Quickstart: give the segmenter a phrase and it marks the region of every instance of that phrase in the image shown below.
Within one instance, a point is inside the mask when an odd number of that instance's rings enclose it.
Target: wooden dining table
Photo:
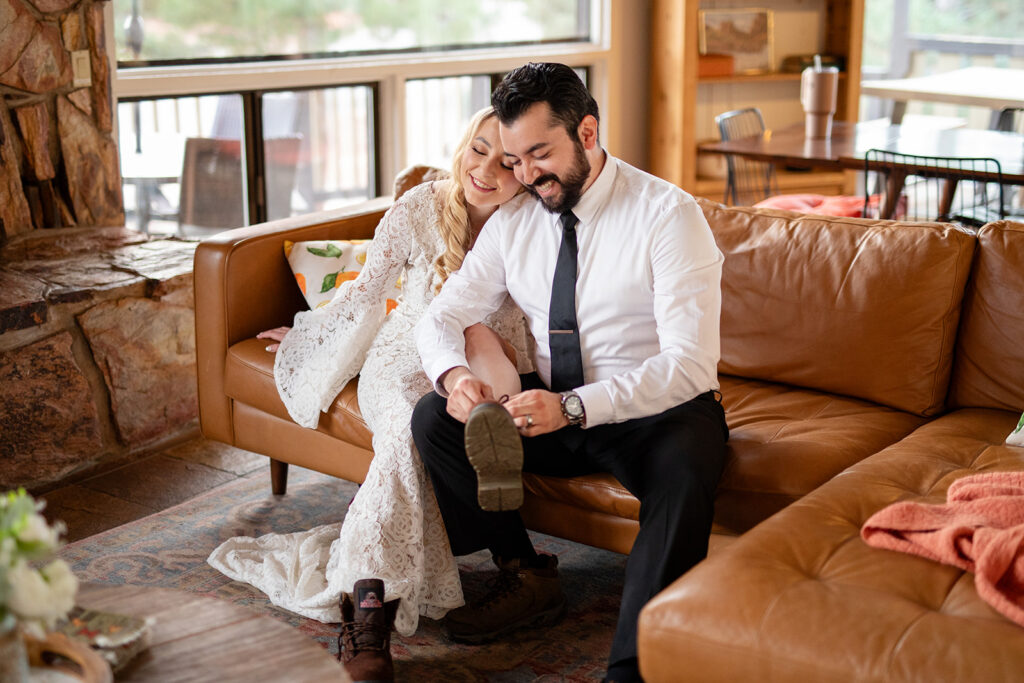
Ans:
[[[834,120],[831,137],[818,139],[807,138],[803,123],[766,131],[764,135],[733,140],[704,143],[699,146],[700,151],[723,154],[732,154],[795,168],[834,170],[863,170],[865,153],[871,148],[912,155],[958,157],[990,157],[1000,162],[1003,182],[1009,184],[1024,184],[1024,135],[1012,132],[959,128],[937,130],[890,124],[880,121],[857,123]]]

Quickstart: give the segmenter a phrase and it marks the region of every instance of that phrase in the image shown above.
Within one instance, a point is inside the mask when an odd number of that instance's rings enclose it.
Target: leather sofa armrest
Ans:
[[[194,262],[195,323],[200,424],[206,437],[234,444],[231,401],[224,392],[224,374],[226,355],[229,347],[264,330],[291,324],[295,314],[306,307],[283,253],[283,240],[294,241],[371,238],[378,223],[391,203],[390,198],[378,198],[357,205],[270,222],[224,232],[203,240],[196,249]]]

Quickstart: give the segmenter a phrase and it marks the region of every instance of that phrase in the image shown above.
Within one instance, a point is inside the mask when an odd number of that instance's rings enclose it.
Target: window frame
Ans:
[[[528,45],[470,48],[451,51],[438,50],[308,59],[117,68],[112,3],[105,3],[106,44],[111,70],[111,86],[115,119],[120,101],[235,93],[247,98],[254,93],[289,90],[376,84],[375,113],[376,132],[375,163],[379,194],[387,188],[387,180],[400,172],[405,155],[406,107],[405,84],[407,80],[505,72],[530,61],[554,61],[588,69],[589,85],[602,113],[610,111],[609,102],[616,101],[618,63],[623,58],[613,13],[626,12],[624,0],[590,0],[590,41],[544,42]],[[602,116],[602,144],[613,148],[621,133]],[[250,214],[254,219],[260,216],[249,197]],[[250,181],[256,171],[249,169]]]

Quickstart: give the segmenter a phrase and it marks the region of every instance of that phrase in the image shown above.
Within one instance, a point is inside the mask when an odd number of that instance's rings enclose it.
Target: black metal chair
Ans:
[[[979,227],[990,221],[1004,218],[1002,174],[998,160],[989,158],[936,157],[905,154],[871,148],[865,155],[865,188],[877,188],[876,194],[865,193],[864,216],[891,219],[953,222],[968,227]]]
[[[729,154],[726,158],[727,170],[727,182],[724,203],[736,205],[752,205],[778,193],[773,164]],[[719,129],[721,140],[727,141],[750,137],[761,137],[766,131],[761,112],[756,108],[747,108],[723,113],[714,118]]]

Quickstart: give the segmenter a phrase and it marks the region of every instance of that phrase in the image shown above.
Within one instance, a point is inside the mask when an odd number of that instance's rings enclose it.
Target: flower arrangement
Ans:
[[[31,634],[40,636],[68,613],[74,605],[78,583],[67,562],[52,557],[59,546],[59,536],[66,529],[60,521],[51,527],[40,513],[46,503],[36,501],[20,488],[0,496],[0,632],[19,626]]]

